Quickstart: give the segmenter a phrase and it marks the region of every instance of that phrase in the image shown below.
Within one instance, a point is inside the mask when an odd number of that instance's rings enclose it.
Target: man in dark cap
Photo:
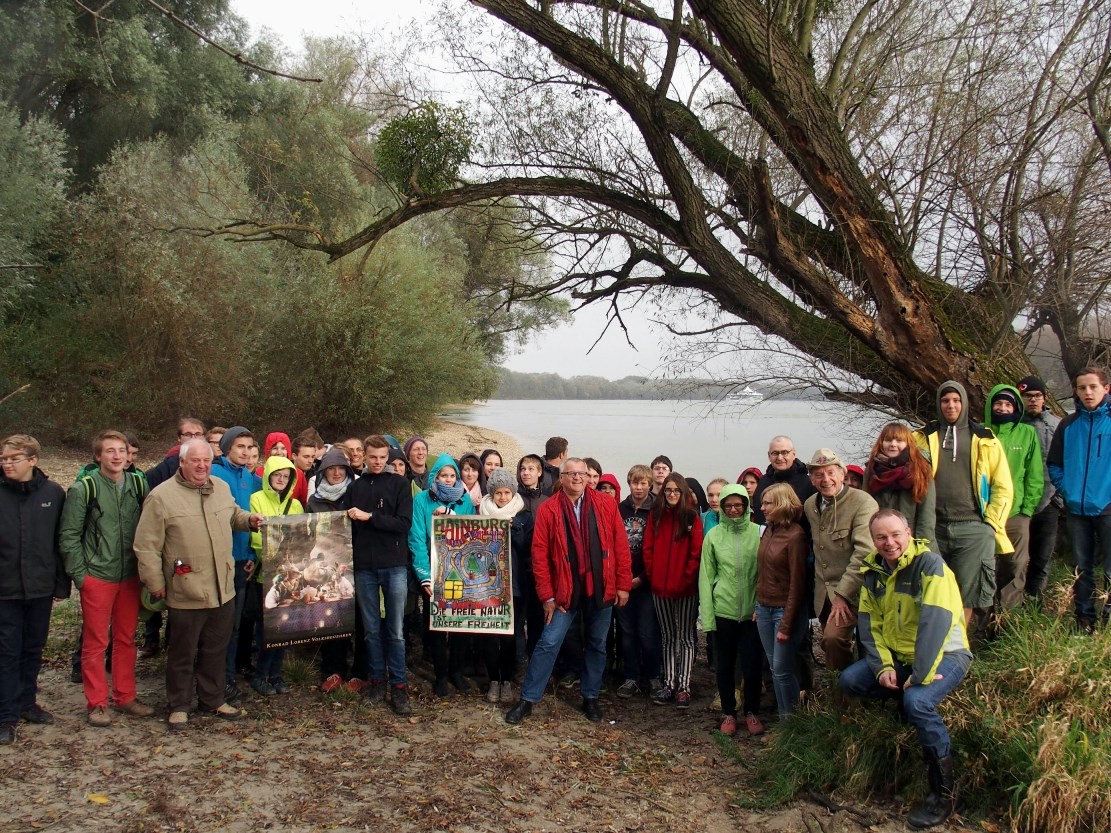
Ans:
[[[1022,422],[1032,427],[1038,437],[1043,462],[1044,486],[1042,496],[1030,519],[1029,538],[1029,553],[1025,589],[1026,595],[1040,600],[1047,582],[1049,565],[1056,545],[1062,503],[1056,489],[1044,468],[1052,438],[1061,420],[1047,409],[1047,390],[1044,381],[1035,376],[1028,376],[1019,381],[1017,387],[1021,395],[1024,407]]]

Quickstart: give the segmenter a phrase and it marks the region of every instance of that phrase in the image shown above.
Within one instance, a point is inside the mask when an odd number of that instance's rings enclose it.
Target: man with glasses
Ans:
[[[153,490],[157,486],[173,477],[177,472],[180,466],[179,451],[182,444],[191,439],[205,438],[205,427],[201,421],[192,417],[183,417],[178,421],[177,432],[177,444],[169,450],[163,461],[146,473],[149,488]]]
[[[810,480],[806,466],[798,460],[793,442],[788,436],[779,435],[770,440],[768,453],[769,465],[765,473],[760,479],[752,497],[753,513],[753,520],[762,526],[767,522],[760,507],[762,495],[765,489],[777,483],[786,483],[794,490],[801,504],[817,491]],[[810,533],[804,518],[802,522],[804,528]]]
[[[532,563],[537,593],[543,604],[545,626],[529,663],[519,702],[505,715],[506,723],[517,724],[530,715],[534,704],[540,703],[562,643],[577,611],[581,612],[586,632],[583,675],[581,685],[584,715],[591,721],[601,721],[602,713],[598,702],[606,660],[606,643],[614,606],[622,607],[627,603],[632,580],[630,550],[623,523],[615,501],[601,493],[587,488],[587,465],[582,459],[567,457],[562,464],[559,489],[537,509],[532,550]]]
[[[1049,566],[1056,544],[1062,501],[1046,470],[1044,480],[1044,490],[1031,518],[1029,526],[1029,560],[1027,568],[1025,590],[1026,595],[1040,600],[1047,583]],[[1044,382],[1036,376],[1027,376],[1017,384],[1024,404],[1023,422],[1031,426],[1038,436],[1044,468],[1053,436],[1061,420],[1046,409],[1046,387]]]
[[[68,597],[70,585],[57,544],[57,533],[65,497],[63,487],[50,481],[37,466],[40,446],[34,438],[24,434],[14,434],[0,442],[0,746],[15,742],[17,722],[21,719],[32,724],[53,724],[53,716],[36,702],[37,679],[48,632],[53,601]]]

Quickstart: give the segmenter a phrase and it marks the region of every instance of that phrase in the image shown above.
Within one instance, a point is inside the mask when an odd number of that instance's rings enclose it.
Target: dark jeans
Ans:
[[[615,609],[620,626],[624,679],[645,680],[658,679],[660,675],[661,651],[661,641],[659,625],[651,593],[643,588],[630,592],[628,603],[623,607]]]
[[[225,671],[227,683],[232,683],[235,678],[238,649],[240,624],[248,590],[248,583],[252,580],[246,564],[256,565],[254,561],[236,561],[235,566],[234,580],[235,592],[234,609],[231,634],[226,649],[226,660]]]
[[[1061,509],[1051,502],[1044,509],[1032,516],[1030,524],[1030,550],[1026,581],[1026,594],[1040,599],[1047,585],[1049,569],[1056,546],[1061,513]]]
[[[490,682],[511,682],[516,674],[516,641],[515,634],[498,635],[492,634],[476,634],[475,639],[479,645]],[[514,621],[518,622],[520,618],[521,601],[519,597],[513,597]]]
[[[1074,588],[1076,618],[1095,622],[1096,582],[1096,567],[1102,564],[1105,584],[1111,583],[1111,514],[1096,516],[1068,516],[1068,523],[1073,549],[1077,564]],[[1105,619],[1110,608],[1104,607]]]
[[[716,650],[716,676],[722,711],[726,715],[737,715],[736,690],[736,664],[739,657],[743,683],[743,713],[758,713],[763,679],[763,662],[764,654],[756,622],[749,620],[739,622],[729,619],[717,618],[715,642]]]
[[[0,724],[17,722],[21,713],[35,704],[37,689],[37,679],[42,663],[42,654],[48,634],[53,599],[49,596],[28,600],[0,600]]]

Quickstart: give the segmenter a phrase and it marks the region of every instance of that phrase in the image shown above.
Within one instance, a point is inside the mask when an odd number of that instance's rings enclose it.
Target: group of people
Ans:
[[[353,590],[359,614],[355,640],[325,642],[321,652],[323,691],[344,686],[405,716],[410,713],[406,634],[417,635],[433,665],[436,696],[471,687],[462,671],[468,655],[485,661],[488,700],[510,706],[504,720],[516,725],[531,715],[553,675],[578,680],[586,719],[600,720],[605,671],[616,657],[619,699],[646,693],[655,704],[689,708],[698,623],[710,637],[725,734],[764,732],[759,709],[766,662],[781,720],[797,709],[801,691],[812,688],[810,620],[818,617],[824,658],[848,696],[895,697],[923,745],[931,792],[908,820],[917,828],[937,823],[953,812],[954,756],[936,705],[964,679],[972,659],[967,636],[977,614],[1012,607],[1043,592],[1062,507],[1066,511],[1076,563],[1076,623],[1087,634],[1097,626],[1095,564],[1111,565],[1111,414],[1108,375],[1087,367],[1075,377],[1076,411],[1061,422],[1046,410],[1045,385],[1034,376],[990,391],[982,424],[972,418],[968,394],[958,382],[944,382],[937,391],[937,419],[915,431],[898,422],[883,427],[864,466],[848,466],[833,449],[819,448],[804,464],[786,435],[769,441],[768,465],[702,485],[677,473],[666,455],[630,469],[623,485],[593,458],[570,456],[566,439],[551,437],[543,455],[524,455],[511,470],[497,451],[432,458],[422,437],[350,437],[329,447],[311,430],[295,438],[271,432],[261,446],[244,426],[209,430],[192,417],[179,421],[177,446],[146,475],[134,470],[135,438],[104,430],[93,442],[94,461],[66,492],[38,469],[39,443],[24,434],[0,442],[0,744],[14,741],[17,722],[48,723],[54,719],[36,700],[36,683],[53,601],[77,587],[82,609],[81,674],[90,725],[110,726],[110,709],[138,718],[154,712],[136,697],[134,673],[139,610],[166,607],[166,693],[172,730],[189,725],[196,690],[197,709],[231,721],[241,716],[236,675],[252,645],[237,635],[270,590],[260,585],[261,526],[267,517],[303,512],[345,511],[352,525]],[[429,630],[431,520],[446,513],[510,519],[515,635],[466,635]],[[260,631],[250,684],[263,695],[283,693],[282,649],[266,649]],[[149,618],[143,652],[159,650],[158,615]],[[518,692],[514,684],[522,658],[528,663]],[[104,665],[111,650],[111,690]]]

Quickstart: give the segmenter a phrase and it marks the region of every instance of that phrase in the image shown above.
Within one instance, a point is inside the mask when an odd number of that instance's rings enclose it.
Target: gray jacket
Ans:
[[[1047,410],[1043,410],[1039,415],[1033,417],[1027,410],[1024,415],[1022,421],[1034,428],[1040,443],[1043,464],[1046,463],[1051,441],[1061,419]],[[1046,466],[1045,487],[1042,497],[1036,508],[1035,513],[1040,512],[1046,508],[1056,495],[1056,489],[1051,481]],[[1054,505],[1060,505],[1060,501],[1056,500]]]

